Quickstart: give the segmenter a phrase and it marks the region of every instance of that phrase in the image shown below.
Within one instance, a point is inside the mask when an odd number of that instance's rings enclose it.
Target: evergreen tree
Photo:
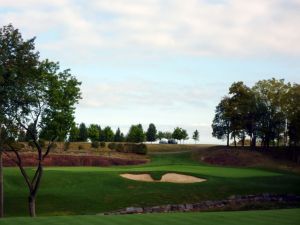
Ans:
[[[152,122],[151,125],[150,123],[147,131],[146,134],[147,141],[152,142],[156,140],[157,135],[157,131],[155,126]]]
[[[84,142],[86,142],[88,137],[88,133],[85,123],[81,123],[79,126],[79,136],[78,140]]]

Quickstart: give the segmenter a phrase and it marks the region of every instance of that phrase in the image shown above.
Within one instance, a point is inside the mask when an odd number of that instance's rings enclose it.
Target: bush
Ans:
[[[53,143],[52,146],[52,148],[50,149],[55,150],[57,147],[57,143]]]
[[[147,146],[144,144],[126,144],[125,143],[123,152],[133,153],[138,154],[143,154],[143,155],[147,154]]]
[[[33,149],[35,148],[35,144],[34,141],[30,140],[29,142],[28,140],[28,146],[32,148]]]
[[[70,146],[70,142],[68,141],[64,143],[64,151],[67,151],[68,150]]]
[[[133,153],[145,155],[147,154],[147,146],[144,144],[135,144],[133,149]]]
[[[26,146],[22,143],[15,142],[10,144],[14,147],[12,148],[14,148],[18,151],[24,149],[25,147]]]
[[[108,144],[108,148],[111,150],[117,149],[116,148],[116,143],[112,142]]]
[[[118,143],[118,145],[117,143],[115,147],[116,151],[120,152],[124,152],[124,145],[120,143]]]
[[[80,144],[79,146],[78,144],[78,150],[80,150],[84,149],[84,146]]]
[[[100,145],[98,141],[94,141],[91,143],[91,147],[94,148],[99,148]]]
[[[100,146],[101,148],[105,148],[106,147],[106,143],[104,142],[100,142]]]

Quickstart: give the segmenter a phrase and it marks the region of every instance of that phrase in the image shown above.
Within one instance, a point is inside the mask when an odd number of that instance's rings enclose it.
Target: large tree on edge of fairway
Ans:
[[[3,112],[5,125],[12,133],[16,130],[26,130],[34,144],[37,151],[37,166],[33,177],[30,177],[22,164],[22,159],[18,151],[13,144],[9,144],[9,150],[15,154],[15,158],[12,158],[18,166],[29,190],[28,202],[30,216],[36,216],[35,203],[37,193],[39,189],[43,173],[43,162],[51,150],[56,140],[65,138],[70,128],[74,122],[74,117],[75,105],[80,98],[80,83],[71,75],[69,70],[60,71],[59,64],[48,60],[40,61],[37,51],[35,53],[34,39],[24,42],[21,35],[17,29],[14,29],[12,25],[8,25],[3,28],[0,33],[5,33],[5,39],[4,44],[9,43],[3,55],[1,54],[1,70],[5,73],[3,87],[1,83],[1,89],[5,87],[7,93],[8,101]],[[52,137],[48,144],[46,151],[44,153],[39,141],[39,132],[45,129],[48,137]],[[19,64],[18,60],[22,61]],[[12,155],[6,154],[10,157]]]
[[[154,124],[152,122],[151,125],[150,123],[146,133],[146,137],[147,141],[151,142],[156,141],[157,135],[157,130]]]
[[[256,96],[256,98],[259,104],[260,111],[262,112],[260,118],[256,118],[259,122],[258,131],[262,144],[265,148],[269,147],[271,142],[275,143],[276,139],[278,144],[282,135],[287,132],[285,130],[287,118],[286,107],[286,95],[290,88],[290,83],[284,83],[284,79],[277,80],[274,78],[267,80],[261,80],[256,83],[252,88]]]
[[[15,91],[14,89],[18,91],[18,88],[22,87],[23,81],[25,79],[29,79],[36,66],[38,57],[38,53],[33,51],[34,47],[34,38],[26,41],[23,41],[19,32],[14,29],[12,25],[8,25],[0,29],[0,97],[0,127],[5,127],[4,123],[5,119],[5,114],[7,107],[10,102],[10,93]],[[2,148],[0,152],[0,181],[1,179],[0,188],[0,194],[1,192],[0,201],[0,216],[3,216],[3,184],[2,161],[2,156],[4,149]],[[16,74],[16,73],[24,75],[18,79],[17,79],[9,74]],[[12,82],[15,83],[16,88],[10,89],[10,85]],[[2,143],[4,142],[2,134],[0,137]]]
[[[226,142],[228,147],[229,146],[229,142],[231,130],[230,102],[230,98],[225,96],[217,106],[215,112],[215,116],[213,120],[212,127],[213,131],[212,133],[213,137],[215,137],[219,139],[223,139],[226,138],[227,142]]]

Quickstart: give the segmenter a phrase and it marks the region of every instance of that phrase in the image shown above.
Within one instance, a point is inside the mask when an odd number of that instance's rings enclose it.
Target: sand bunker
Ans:
[[[207,180],[205,179],[204,179],[192,176],[179,174],[175,173],[168,173],[164,175],[163,175],[161,179],[162,180],[155,180],[149,175],[151,174],[122,174],[120,175],[121,177],[129,179],[138,181],[151,182],[161,182],[180,183],[190,183],[203,182]]]

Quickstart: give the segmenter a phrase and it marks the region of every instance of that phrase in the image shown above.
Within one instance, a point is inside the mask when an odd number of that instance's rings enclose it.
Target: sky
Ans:
[[[141,123],[145,129],[153,122],[160,131],[171,131],[177,126],[186,129],[191,137],[194,130],[198,129],[200,133],[200,143],[224,143],[211,136],[211,126],[215,108],[223,96],[227,95],[229,86],[235,81],[243,81],[251,87],[259,80],[273,78],[284,79],[288,82],[300,83],[300,0],[253,0],[249,1],[233,0],[93,0],[86,1],[80,0],[0,0],[0,27],[11,23],[20,30],[25,40],[36,36],[36,49],[40,52],[41,58],[60,62],[61,69],[71,68],[71,73],[81,81],[82,98],[76,109],[76,122],[95,123],[105,126],[109,125],[115,130],[118,126],[125,134],[130,125]]]

